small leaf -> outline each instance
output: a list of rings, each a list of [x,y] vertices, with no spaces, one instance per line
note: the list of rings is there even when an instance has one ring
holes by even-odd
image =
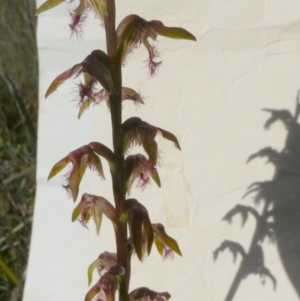
[[[132,237],[133,242],[136,253],[140,261],[144,260],[143,259],[143,242],[142,227],[144,218],[139,212],[133,211],[132,211],[129,216],[130,216],[130,230]]]
[[[86,100],[80,105],[80,108],[78,114],[78,119],[80,119],[82,115],[85,111],[85,110],[89,108],[89,107],[93,102],[94,101],[90,98]]]
[[[156,169],[151,169],[149,172],[151,177],[155,183],[156,183],[158,187],[161,187],[161,183],[159,175]]]
[[[158,238],[154,237],[154,242],[158,251],[161,256],[165,255],[164,254],[164,251],[163,244]]]
[[[46,92],[45,97],[46,98],[55,91],[56,91],[59,86],[66,80],[70,78],[75,74],[80,72],[82,67],[81,68],[81,64],[76,64],[71,68],[61,74],[56,77],[50,85]]]
[[[114,154],[109,148],[102,144],[98,142],[92,142],[88,144],[89,146],[94,152],[103,157],[110,163],[114,163],[116,159],[115,155]]]
[[[148,155],[150,160],[151,160],[152,164],[155,165],[157,164],[157,155],[158,149],[156,141],[150,136],[149,138],[146,134],[144,138],[142,144],[145,151]]]
[[[96,268],[101,277],[102,273],[103,275],[102,271],[112,273],[116,275],[117,274],[122,273],[122,269],[121,267],[117,265],[117,255],[114,253],[109,252],[105,251],[99,255],[98,259],[91,263],[88,269],[88,282],[89,286],[92,281],[93,272]]]
[[[140,203],[135,199],[127,199],[124,203],[124,210],[128,212],[129,218],[129,228],[131,236],[135,251],[140,261],[144,260],[143,259],[144,252],[144,248],[147,244],[147,252],[149,256],[153,242],[153,238],[154,239],[152,226],[149,217],[147,209]],[[146,242],[144,238],[148,238]]]
[[[98,259],[91,263],[89,267],[88,268],[88,285],[90,285],[92,281],[93,273],[94,269],[96,269],[102,260],[103,259],[98,258]]]
[[[157,130],[161,132],[163,137],[164,138],[168,140],[173,142],[177,149],[181,150],[179,143],[176,137],[176,136],[171,133],[167,131],[162,129],[163,128],[157,128]]]
[[[147,211],[147,218],[145,218],[143,223],[143,227],[146,233],[147,237],[147,251],[148,255],[150,255],[152,246],[153,245],[154,237],[152,226],[152,225],[149,218],[148,213]]]
[[[106,53],[101,50],[94,50],[91,54],[87,56],[81,64],[81,65],[84,69],[84,71],[88,73],[92,76],[96,78],[103,87],[104,89],[110,93],[112,93],[116,91],[111,73],[112,69],[112,62]]]
[[[155,31],[158,35],[164,36],[169,38],[178,39],[183,39],[196,41],[196,37],[192,34],[186,30],[182,28],[178,27],[166,27],[162,22],[155,20],[151,21],[150,20],[149,24]]]
[[[160,254],[162,254],[163,253],[161,249],[165,245],[173,251],[177,253],[178,255],[182,256],[182,254],[178,244],[175,239],[174,239],[167,234],[163,225],[159,223],[155,224],[152,224],[154,234],[157,240],[160,240],[162,246],[158,243],[159,244],[156,243],[157,248]]]
[[[102,210],[101,212],[98,208],[92,207],[91,206],[90,211],[91,216],[95,223],[96,227],[96,231],[97,235],[99,235],[102,222],[103,216]]]
[[[48,176],[48,179],[46,180],[49,180],[55,176],[56,175],[70,163],[70,159],[69,156],[67,156],[65,157],[55,164],[52,168]]]
[[[124,163],[125,169],[125,176],[126,186],[126,190],[129,194],[132,185],[134,181],[138,175],[137,174],[139,171],[136,165],[136,156],[132,155],[131,155],[126,158]]]
[[[72,222],[76,221],[83,210],[85,206],[85,204],[86,203],[82,202],[82,198],[81,200],[77,206],[73,209],[72,216]]]
[[[92,4],[91,5],[102,21],[104,20],[107,15],[107,0],[90,0],[88,1]]]
[[[82,178],[82,173],[79,167],[80,166],[74,166],[69,179],[69,185],[68,185],[71,191],[71,193],[73,201],[74,202],[76,201],[79,191],[79,185]]]
[[[179,255],[182,256],[182,254],[178,244],[176,241],[176,240],[169,236],[165,233],[162,237],[163,237],[163,240],[168,247]]]
[[[139,93],[138,93],[134,90],[130,88],[126,87],[122,87],[122,100],[131,100],[135,102],[135,103],[144,104],[144,102],[142,98]]]
[[[69,181],[69,187],[71,191],[73,200],[75,202],[77,198],[79,190],[79,185],[86,170],[88,162],[88,154],[84,154],[80,159],[80,161],[78,162],[72,162],[73,164],[73,168],[70,174]]]
[[[36,10],[35,15],[37,15],[43,12],[53,8],[54,7],[62,3],[63,2],[65,1],[63,0],[49,0],[45,2]]]
[[[101,161],[97,154],[93,153],[92,152],[91,158],[91,162],[89,162],[89,165],[94,168],[94,169],[98,171],[99,174],[104,180],[105,178],[102,165]]]

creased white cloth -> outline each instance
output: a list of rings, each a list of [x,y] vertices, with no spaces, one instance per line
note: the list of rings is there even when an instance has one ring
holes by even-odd
[[[123,71],[123,85],[139,91],[145,98],[145,106],[136,107],[130,102],[123,103],[124,120],[133,115],[173,133],[179,138],[182,151],[175,149],[170,142],[159,137],[161,190],[153,183],[143,191],[133,187],[131,196],[140,200],[148,209],[152,222],[162,222],[170,235],[178,241],[183,254],[182,258],[176,255],[173,261],[163,261],[153,246],[152,255],[141,264],[135,256],[133,260],[131,290],[142,285],[159,292],[169,291],[173,301],[186,300],[218,301],[224,300],[240,263],[240,256],[234,264],[231,253],[224,251],[214,262],[213,251],[225,240],[237,241],[248,249],[255,227],[255,221],[250,217],[242,229],[240,218],[236,217],[231,224],[221,220],[229,210],[237,204],[254,206],[252,194],[243,199],[248,187],[252,182],[272,180],[275,168],[260,158],[246,165],[247,157],[268,145],[280,151],[284,145],[287,132],[279,123],[267,131],[263,126],[270,115],[262,108],[294,110],[297,91],[300,87],[300,2],[295,0],[254,0],[250,1],[224,0],[167,0],[124,0],[116,1],[118,22],[126,15],[134,13],[148,20],[162,20],[166,26],[182,26],[197,37],[197,42],[159,38],[155,44],[163,62],[156,76],[150,79],[146,66],[147,52],[142,46],[131,54]],[[66,2],[38,16],[38,40],[40,75],[37,188],[32,237],[26,285],[23,301],[82,301],[88,289],[86,268],[104,251],[114,251],[114,236],[110,223],[104,218],[99,238],[92,223],[88,230],[70,221],[74,204],[62,187],[64,171],[47,183],[47,176],[52,166],[71,151],[92,141],[99,141],[111,147],[111,128],[109,111],[105,103],[92,107],[84,113],[81,119],[77,120],[76,84],[70,79],[45,100],[44,95],[48,86],[56,76],[81,61],[93,50],[99,48],[105,50],[104,30],[91,13],[83,26],[83,38],[70,37],[69,24],[69,9],[77,5]],[[263,287],[258,275],[248,276],[239,286],[234,300],[273,300],[299,300],[285,273],[275,244],[264,242],[263,246],[265,253],[265,264],[276,277],[278,284],[275,292],[269,278]],[[105,165],[106,181],[100,180],[94,172],[86,172],[79,193],[88,192],[112,199],[110,173]],[[37,7],[45,1],[37,0]]]

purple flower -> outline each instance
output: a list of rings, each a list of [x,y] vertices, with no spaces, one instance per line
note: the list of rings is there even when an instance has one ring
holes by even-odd
[[[124,154],[131,146],[138,146],[142,145],[144,149],[148,155],[150,160],[154,166],[157,164],[157,159],[158,153],[157,144],[155,138],[159,131],[165,139],[172,141],[177,148],[180,149],[179,143],[176,137],[171,133],[161,128],[151,125],[137,117],[132,117],[123,122],[121,129],[121,141],[123,145],[123,150]]]
[[[164,292],[160,293],[153,291],[146,287],[140,287],[140,288],[133,290],[129,295],[129,300],[132,301],[167,301],[171,296],[168,292]]]
[[[105,251],[105,252],[100,254],[98,258],[92,263],[90,265],[88,269],[88,285],[89,283],[89,286],[92,281],[92,275],[94,270],[97,269],[98,272],[101,277],[105,272],[108,272],[111,267],[117,264],[117,255],[114,253],[109,252]]]
[[[148,38],[155,40],[159,34],[170,38],[180,39],[195,40],[197,39],[190,33],[184,29],[175,27],[166,27],[162,22],[155,20],[147,21],[137,15],[133,14],[129,15],[122,20],[117,29],[118,47],[118,55],[120,60],[124,63],[127,55],[135,48],[139,47],[140,43],[144,45],[148,52],[149,57],[148,62],[149,72],[151,76],[155,75],[158,68],[162,62],[155,59],[159,57],[159,54],[155,47],[149,43]]]
[[[98,155],[104,157],[109,163],[112,167],[115,157],[111,150],[104,145],[100,143],[96,142],[92,142],[77,149],[71,152],[65,157],[56,163],[52,168],[49,174],[48,181],[63,169],[70,163],[72,164],[72,168],[67,177],[67,185],[64,187],[71,193],[74,203],[76,200],[78,195],[79,189],[79,185],[85,172],[87,168],[94,169],[98,172],[101,177],[104,178],[103,170],[101,161]]]
[[[137,178],[138,182],[138,187],[145,188],[149,182],[151,177],[159,187],[161,186],[160,179],[156,168],[153,164],[151,160],[147,159],[144,155],[140,154],[131,155],[126,158],[125,163],[125,175],[127,183],[126,186],[127,193],[129,194],[133,183]]]
[[[154,235],[154,242],[160,255],[165,259],[169,258],[173,259],[174,255],[173,256],[173,251],[177,253],[178,255],[182,256],[180,249],[176,240],[169,236],[165,231],[165,229],[163,225],[159,223],[155,224],[152,224],[153,231]]]
[[[82,24],[86,18],[86,12],[89,10],[93,10],[96,14],[101,20],[103,22],[107,15],[107,0],[80,0],[78,7],[70,13],[72,21],[69,25],[71,31],[71,35],[76,34],[77,36],[82,34]],[[53,8],[66,1],[64,0],[48,0],[42,4],[36,11],[36,15]],[[73,2],[72,0],[68,2]]]

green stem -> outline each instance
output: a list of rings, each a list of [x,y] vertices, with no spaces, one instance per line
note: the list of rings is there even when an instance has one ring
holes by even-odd
[[[105,19],[105,27],[106,35],[107,53],[113,63],[112,77],[113,77],[116,92],[110,95],[111,121],[112,125],[112,135],[114,152],[117,158],[116,170],[112,174],[112,182],[115,205],[118,219],[116,234],[116,243],[118,264],[122,265],[126,270],[126,277],[122,277],[119,286],[119,301],[128,301],[128,293],[130,272],[130,262],[128,258],[127,245],[127,223],[120,222],[120,218],[123,212],[123,204],[125,200],[125,188],[124,165],[124,158],[121,144],[120,143],[120,129],[122,122],[122,81],[121,64],[116,56],[117,50],[117,40],[115,24],[115,0],[107,0],[107,16]]]

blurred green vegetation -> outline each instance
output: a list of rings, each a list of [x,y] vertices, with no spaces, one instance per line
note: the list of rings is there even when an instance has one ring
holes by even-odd
[[[0,0],[0,7],[0,301],[16,301],[22,299],[23,287],[26,274],[26,268],[28,257],[35,188],[36,135],[37,116],[38,104],[37,98],[38,84],[38,68],[36,42],[36,35],[35,0]]]

